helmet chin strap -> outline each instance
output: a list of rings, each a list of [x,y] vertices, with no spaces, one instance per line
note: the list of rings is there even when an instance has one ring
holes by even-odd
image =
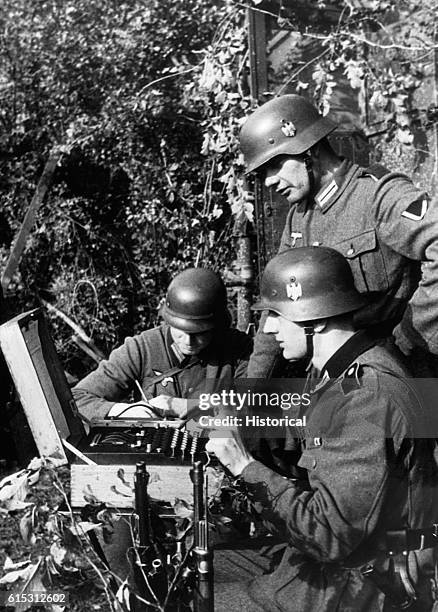
[[[306,326],[303,328],[306,339],[306,358],[308,358],[309,362],[312,360],[314,352],[313,335],[314,337],[314,327],[315,326],[311,325],[310,326]]]
[[[312,158],[310,152],[310,148],[304,155],[304,161],[308,176],[309,180],[309,185],[310,195],[312,195],[314,191],[315,185],[315,178],[313,170],[313,163]]]

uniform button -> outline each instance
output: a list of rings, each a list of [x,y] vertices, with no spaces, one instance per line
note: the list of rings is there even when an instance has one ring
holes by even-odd
[[[193,391],[193,387],[189,387],[188,390],[188,392],[192,392]]]
[[[355,252],[354,248],[352,246],[348,249],[347,254],[347,256],[350,256],[354,254]]]

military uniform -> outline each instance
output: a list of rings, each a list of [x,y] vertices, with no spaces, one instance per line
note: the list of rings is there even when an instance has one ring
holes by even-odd
[[[79,410],[84,416],[104,418],[115,403],[127,400],[132,392],[137,393],[135,381],[139,382],[145,396],[149,399],[161,394],[184,398],[199,398],[199,394],[230,386],[233,378],[244,376],[252,346],[250,338],[242,332],[232,329],[223,330],[215,334],[212,343],[197,356],[184,357],[179,354],[173,342],[168,324],[163,325],[126,339],[123,345],[112,352],[108,360],[101,362],[96,370],[88,375],[73,388],[73,394]]]
[[[433,457],[434,443],[432,439],[413,438],[420,420],[429,416],[402,377],[408,376],[397,356],[364,332],[358,332],[331,357],[321,374],[321,382],[313,389],[304,446],[299,465],[306,470],[307,479],[290,481],[255,460],[241,474],[244,485],[257,510],[272,532],[288,542],[282,561],[273,573],[256,579],[250,589],[251,596],[266,612],[298,610],[302,612],[329,611],[347,611],[364,612],[389,610],[388,597],[361,570],[370,564],[381,572],[391,570],[392,560],[404,559],[403,577],[413,580],[419,599],[411,609],[417,611],[431,610],[432,604],[429,580],[424,577],[415,580],[415,572],[431,558],[431,543],[435,542],[432,526],[438,519],[438,471]],[[415,538],[408,555],[401,555],[405,542],[403,529],[430,528],[423,543],[424,550],[420,551],[420,537]],[[390,557],[389,548],[400,556]],[[399,536],[389,542],[393,531]]]
[[[341,252],[349,261],[357,289],[370,295],[370,303],[354,316],[358,328],[381,325],[383,333],[390,333],[393,328],[397,343],[407,355],[416,345],[434,354],[438,353],[438,319],[436,315],[438,288],[438,207],[429,201],[426,194],[415,187],[407,177],[398,173],[390,173],[381,166],[365,169],[345,159],[330,183],[320,190],[311,206],[302,202],[292,207],[288,215],[281,241],[279,252],[290,248],[317,245],[329,246]],[[262,319],[248,370],[248,377],[261,378],[271,374],[278,348],[274,340],[261,332],[264,319]],[[420,264],[424,262],[421,281]]]

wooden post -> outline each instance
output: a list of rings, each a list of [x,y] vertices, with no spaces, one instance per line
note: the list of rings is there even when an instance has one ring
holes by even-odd
[[[37,212],[43,202],[45,196],[51,184],[56,167],[63,154],[62,147],[56,147],[51,150],[31,202],[29,206],[20,229],[17,234],[7,262],[1,278],[1,284],[2,288],[5,293],[13,276],[16,271],[25,248],[28,236],[34,224]]]

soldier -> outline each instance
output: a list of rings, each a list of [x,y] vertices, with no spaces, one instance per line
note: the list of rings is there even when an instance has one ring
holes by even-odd
[[[290,206],[279,250],[303,246],[322,245],[333,247],[347,257],[358,290],[371,296],[372,300],[354,314],[357,328],[379,325],[381,335],[394,334],[397,344],[404,354],[412,357],[415,351],[431,355],[438,353],[438,318],[436,314],[438,290],[438,208],[430,202],[426,193],[418,188],[403,174],[390,172],[380,165],[363,168],[335,154],[326,137],[337,127],[328,118],[322,117],[308,101],[298,95],[285,95],[270,100],[251,114],[241,129],[240,141],[248,173],[257,173],[268,187],[285,197]],[[249,361],[248,377],[263,378],[271,374],[279,351],[271,337],[258,333],[254,353]],[[420,262],[425,262],[420,282]],[[264,328],[262,319],[259,329]]]
[[[161,314],[165,322],[160,326],[126,339],[123,345],[112,352],[108,360],[101,362],[96,370],[87,376],[74,387],[73,394],[79,410],[87,417],[147,417],[155,416],[142,400],[138,389],[158,414],[187,418],[191,409],[196,410],[199,396],[210,385],[229,385],[234,377],[239,377],[245,373],[251,348],[251,341],[246,334],[230,328],[231,319],[227,306],[226,289],[220,277],[210,269],[194,268],[180,272],[170,284]],[[138,401],[131,402],[127,399],[133,392]]]
[[[301,479],[286,479],[254,459],[246,449],[237,430],[228,438],[211,438],[206,447],[241,481],[256,510],[272,532],[288,542],[282,560],[274,573],[256,578],[250,588],[250,595],[264,612],[353,610],[366,612],[408,608],[416,612],[430,610],[433,604],[430,578],[423,573],[437,543],[438,471],[433,455],[435,442],[432,438],[414,437],[417,433],[434,435],[428,412],[405,379],[408,373],[402,364],[398,350],[366,330],[355,332],[352,315],[365,305],[366,298],[355,289],[350,268],[338,251],[325,247],[302,247],[280,253],[268,263],[261,281],[261,299],[253,308],[268,311],[263,332],[273,336],[287,360],[310,358],[312,366],[308,381],[311,405],[302,409],[308,420],[299,465],[305,471]]]
[[[227,306],[226,289],[220,277],[210,270],[200,268],[186,269],[176,276],[169,285],[161,314],[164,321],[162,325],[126,339],[123,345],[112,352],[107,360],[101,362],[96,370],[79,382],[72,391],[79,410],[87,418],[96,417],[146,418],[161,416],[175,416],[186,419],[196,415],[200,393],[229,386],[233,378],[244,375],[252,348],[251,340],[246,334],[230,328],[231,319]],[[131,531],[125,520],[114,523],[114,532],[109,540],[100,543],[112,571],[123,580],[129,573],[127,550],[132,547]],[[130,401],[130,395],[136,396],[136,401]],[[143,400],[142,395],[147,399],[147,406]]]

